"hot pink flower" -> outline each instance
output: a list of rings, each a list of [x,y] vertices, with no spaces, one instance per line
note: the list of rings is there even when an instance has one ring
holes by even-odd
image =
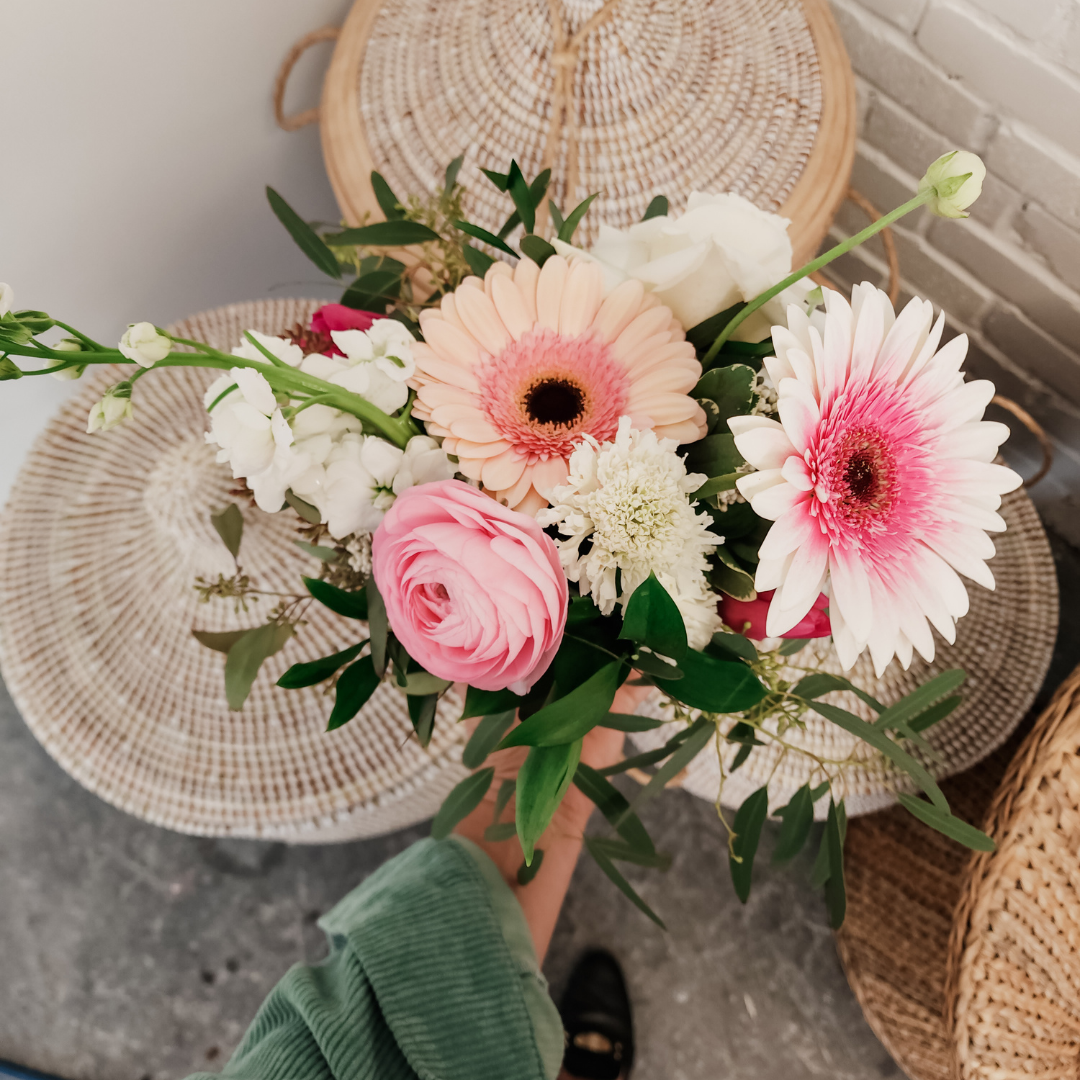
[[[719,614],[725,625],[736,632],[755,640],[761,640],[769,636],[766,629],[767,617],[774,591],[759,592],[755,600],[741,601],[724,594],[718,605]],[[792,639],[805,639],[829,636],[832,632],[828,615],[825,610],[829,604],[829,598],[824,594],[820,594],[811,609],[803,619],[780,637]]]
[[[412,657],[434,676],[491,691],[508,688],[522,695],[546,672],[562,641],[568,605],[568,589],[556,546],[530,516],[511,510],[464,482],[450,480],[424,484],[405,490],[387,513],[373,538],[373,573],[387,608],[390,627]]]
[[[324,336],[330,340],[329,355],[344,355],[333,341],[331,335],[332,331],[355,330],[367,331],[376,320],[386,316],[351,308],[340,304],[327,304],[316,310],[311,316],[310,327],[312,333]]]
[[[738,450],[759,470],[736,483],[757,514],[774,522],[761,547],[755,587],[776,590],[765,625],[769,637],[787,633],[810,611],[823,588],[828,589],[834,643],[845,670],[868,647],[879,675],[895,654],[907,667],[915,649],[929,662],[935,653],[931,624],[951,643],[955,638],[955,620],[968,611],[968,596],[959,572],[992,590],[995,581],[985,561],[996,551],[986,532],[1006,529],[997,512],[1002,494],[1018,487],[1022,479],[1009,469],[992,463],[1008,427],[980,419],[995,390],[989,381],[966,382],[960,369],[968,345],[963,334],[938,349],[944,318],[933,325],[932,304],[915,298],[897,318],[886,295],[866,282],[853,290],[851,306],[839,293],[827,290],[824,336],[794,307],[788,309],[789,328],[773,327],[777,356],[764,361],[778,392],[779,422],[755,415],[728,420]]]

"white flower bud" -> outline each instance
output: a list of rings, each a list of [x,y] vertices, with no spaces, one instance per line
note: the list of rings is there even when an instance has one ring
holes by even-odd
[[[133,416],[133,408],[131,400],[131,383],[120,383],[110,389],[101,400],[92,407],[88,418],[87,433],[110,430]]]
[[[6,283],[0,282],[0,318],[11,311],[14,306],[14,295],[11,286]]]
[[[150,367],[167,356],[171,350],[172,342],[157,331],[153,324],[146,321],[130,325],[119,343],[119,350],[125,358],[143,367]]]
[[[85,370],[86,364],[77,366],[67,367],[52,373],[52,377],[60,381],[68,381],[78,379]],[[73,353],[82,352],[82,344],[77,340],[70,338],[66,338],[53,346],[54,351]],[[49,367],[57,367],[67,361],[59,358],[50,358]]]
[[[986,172],[985,166],[977,154],[965,151],[954,151],[944,155],[931,164],[919,185],[919,194],[932,191],[933,195],[925,205],[936,215],[949,218],[964,218],[968,216],[966,210],[980,195]]]

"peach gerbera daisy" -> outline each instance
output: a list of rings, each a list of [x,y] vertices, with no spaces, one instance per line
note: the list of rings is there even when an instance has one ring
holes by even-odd
[[[630,415],[632,426],[684,444],[702,438],[707,427],[704,411],[689,393],[702,374],[693,348],[671,312],[634,279],[624,282],[604,298],[602,270],[596,264],[551,256],[542,268],[523,257],[515,269],[496,262],[483,278],[467,277],[458,289],[420,317],[425,343],[415,346],[416,372],[410,383],[419,394],[412,410],[432,434],[444,438],[443,449],[459,458],[459,472],[481,484],[507,506],[532,514],[548,503],[548,492],[567,481],[569,456],[585,434],[604,444],[615,437],[621,415]]]

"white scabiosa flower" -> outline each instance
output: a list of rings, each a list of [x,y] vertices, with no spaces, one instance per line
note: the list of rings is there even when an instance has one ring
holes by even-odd
[[[149,367],[168,356],[172,347],[170,339],[159,333],[153,324],[148,322],[141,322],[130,325],[122,337],[118,347],[124,357],[142,367]]]
[[[701,649],[719,627],[716,597],[706,580],[707,556],[723,539],[710,531],[711,518],[696,511],[688,496],[705,482],[706,476],[689,474],[673,440],[659,439],[653,430],[632,431],[630,417],[621,417],[614,441],[601,444],[588,436],[570,457],[568,481],[551,492],[551,507],[536,514],[541,526],[558,525],[562,539],[556,541],[566,576],[591,597],[604,614],[610,614],[618,604],[624,606],[635,589],[653,572],[682,611],[691,647]]]

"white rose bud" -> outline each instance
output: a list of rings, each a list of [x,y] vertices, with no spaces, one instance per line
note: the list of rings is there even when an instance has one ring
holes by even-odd
[[[168,338],[158,332],[152,323],[146,322],[131,324],[120,341],[119,350],[125,358],[143,367],[150,367],[170,354],[172,342]]]
[[[88,417],[87,433],[110,430],[133,416],[133,408],[131,400],[131,383],[120,383],[109,390],[102,399],[93,406]]]
[[[0,318],[12,310],[14,303],[14,295],[12,287],[6,283],[0,282]]]
[[[980,196],[986,172],[985,166],[977,154],[965,151],[954,151],[944,155],[931,164],[919,185],[919,194],[932,191],[933,195],[926,204],[932,213],[946,218],[964,218],[969,216],[965,210]]]
[[[86,365],[79,365],[52,372],[52,377],[60,381],[68,381],[78,379],[85,370]],[[55,351],[71,353],[82,352],[82,346],[76,339],[66,338],[52,347]],[[59,358],[50,358],[49,367],[55,367],[66,362]]]

